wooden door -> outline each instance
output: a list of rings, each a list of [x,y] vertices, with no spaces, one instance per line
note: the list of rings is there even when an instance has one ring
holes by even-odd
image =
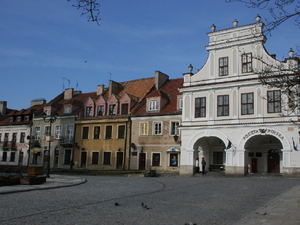
[[[123,167],[123,152],[117,152],[117,162],[116,169],[122,169]]]
[[[86,166],[87,153],[85,152],[81,152],[81,168],[85,168]]]
[[[278,153],[269,153],[268,156],[268,173],[276,173],[280,172],[280,166],[279,168],[280,162],[280,157]]]
[[[139,156],[139,170],[145,170],[146,155],[145,153],[140,153]]]
[[[252,158],[251,161],[251,173],[257,173],[257,158]]]

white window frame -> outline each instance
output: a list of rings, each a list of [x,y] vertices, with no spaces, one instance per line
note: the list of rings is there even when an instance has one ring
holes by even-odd
[[[147,136],[148,134],[148,122],[140,122],[140,136]],[[144,127],[145,126],[147,127]]]
[[[172,136],[179,135],[179,129],[178,128],[180,124],[180,121],[170,121],[170,135]],[[173,135],[172,131],[173,123],[177,123],[177,125],[175,125],[175,132]]]
[[[149,111],[158,111],[159,109],[158,105],[158,101],[149,101],[148,107],[149,105]]]
[[[35,127],[35,141],[40,141],[40,139],[41,127]]]
[[[66,141],[72,141],[74,136],[74,125],[71,124],[70,126],[70,124],[66,126]]]
[[[55,139],[61,139],[62,135],[62,126],[60,125],[56,125],[55,128]]]
[[[153,135],[162,135],[162,127],[163,125],[161,121],[156,121],[154,122],[153,123]],[[159,131],[160,132],[157,132],[158,128],[157,130],[157,126],[160,126]]]

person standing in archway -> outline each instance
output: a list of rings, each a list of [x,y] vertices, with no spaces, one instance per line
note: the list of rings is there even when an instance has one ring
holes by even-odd
[[[201,160],[202,168],[202,174],[205,174],[205,169],[206,163],[204,159],[204,157],[202,157],[202,162]]]
[[[199,171],[199,158],[197,158],[195,163],[196,165],[196,173],[199,173],[200,169]]]

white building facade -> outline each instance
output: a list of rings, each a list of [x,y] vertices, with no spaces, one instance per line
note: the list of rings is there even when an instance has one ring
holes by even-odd
[[[204,157],[206,164],[206,171],[224,169],[226,175],[237,176],[243,176],[249,173],[270,173],[281,174],[285,176],[300,176],[299,130],[297,124],[299,119],[293,112],[283,109],[287,101],[281,90],[268,88],[262,85],[255,71],[262,71],[266,64],[281,66],[285,68],[292,66],[298,67],[299,59],[291,57],[282,62],[277,60],[266,52],[264,45],[266,39],[262,31],[264,25],[257,16],[255,24],[239,26],[236,20],[233,28],[217,31],[212,25],[212,32],[208,33],[209,39],[209,44],[206,48],[209,53],[207,61],[200,71],[194,74],[191,72],[184,74],[184,83],[180,91],[183,96],[183,107],[181,133],[181,157],[180,174],[189,176],[195,174],[195,159]]]

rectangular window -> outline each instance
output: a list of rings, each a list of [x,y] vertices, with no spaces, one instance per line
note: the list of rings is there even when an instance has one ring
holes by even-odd
[[[97,116],[101,116],[105,115],[104,111],[104,107],[105,106],[101,105],[97,107]]]
[[[183,106],[183,99],[181,97],[179,100],[178,106],[179,110],[182,110]]]
[[[7,152],[5,151],[3,151],[2,157],[2,161],[6,161],[5,162],[7,161]]]
[[[267,94],[267,103],[268,103],[267,107],[268,113],[277,113],[281,112],[281,93],[278,89],[277,91],[268,91]]]
[[[170,156],[170,162],[169,166],[172,167],[177,167],[178,165],[178,154],[176,153],[171,153]]]
[[[252,72],[252,53],[244,53],[246,54],[242,54],[242,73],[245,73]]]
[[[125,137],[125,125],[122,125],[118,126],[118,139],[124,139]]]
[[[50,125],[49,127],[48,125],[44,127],[44,139],[46,139],[46,136],[50,136]]]
[[[140,135],[148,135],[148,123],[147,122],[144,122],[140,123]]]
[[[8,147],[8,143],[9,133],[5,133],[4,136],[4,140],[3,147]]]
[[[116,110],[116,106],[114,103],[113,105],[109,105],[109,115],[116,115],[117,114]]]
[[[229,95],[223,95],[221,96],[217,96],[217,116],[229,116]]]
[[[86,107],[86,117],[88,117],[93,116],[92,111],[92,107]]]
[[[72,143],[73,142],[73,138],[74,126],[72,125],[67,125],[66,135],[66,139],[67,143]]]
[[[20,143],[25,143],[25,132],[21,132],[20,139]],[[1,136],[0,138],[1,140]]]
[[[253,93],[245,93],[241,95],[241,113],[242,115],[246,115],[253,114],[254,112],[254,106]]]
[[[204,117],[206,117],[206,98],[204,97],[199,97],[201,98],[196,98],[195,101],[195,118]]]
[[[2,133],[0,133],[0,144],[2,141]]]
[[[161,135],[162,133],[162,126],[161,122],[154,122],[154,130],[153,128],[154,132],[154,135]]]
[[[45,109],[44,113],[48,116],[50,115],[51,111],[50,109]]]
[[[106,139],[112,139],[112,126],[106,126],[105,140]]]
[[[121,107],[121,114],[124,114],[122,115],[127,114],[128,114],[128,104],[126,103],[127,104],[122,104]]]
[[[12,141],[11,146],[12,148],[16,148],[17,137],[17,133],[13,133],[12,136]]]
[[[171,122],[171,135],[178,135],[179,134],[178,125],[179,127],[179,122]]]
[[[88,139],[89,127],[83,127],[82,134],[82,139]]]
[[[153,153],[152,156],[152,166],[160,166],[160,153]]]
[[[17,122],[21,122],[22,117],[20,116],[17,117]]]
[[[15,160],[15,152],[11,152],[10,157],[10,162],[14,162]]]
[[[40,130],[41,132],[40,127],[35,127],[35,141],[38,142],[40,141]]]
[[[103,165],[110,165],[111,156],[111,152],[104,152],[103,163]]]
[[[64,164],[69,165],[70,165],[71,159],[71,149],[67,149],[65,150],[64,159]]]
[[[149,104],[149,111],[157,111],[158,109],[158,101],[150,101]]]
[[[55,139],[61,139],[62,137],[62,126],[61,125],[57,125],[56,127],[55,125]]]
[[[94,126],[94,135],[93,139],[99,139],[100,137],[100,126]]]
[[[228,57],[221,57],[223,58],[219,58],[219,76],[223,76],[228,75]]]
[[[99,160],[99,152],[92,152],[92,164],[98,164]]]
[[[213,152],[213,164],[223,164],[223,152]]]

